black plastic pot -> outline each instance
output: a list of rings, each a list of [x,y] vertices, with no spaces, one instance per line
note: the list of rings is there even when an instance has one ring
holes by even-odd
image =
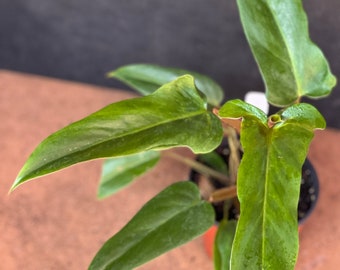
[[[309,216],[314,209],[318,199],[319,191],[319,183],[317,175],[315,170],[311,162],[307,158],[303,164],[302,171],[302,175],[300,192],[300,196],[298,206],[298,218],[299,224],[302,224]],[[224,141],[220,147],[216,151],[227,163],[229,158],[229,148],[228,144]],[[223,216],[224,202],[213,203],[216,215],[216,221],[222,220]],[[190,173],[190,180],[198,184],[200,180],[201,175],[197,171],[193,170]],[[220,182],[215,179],[210,179],[213,185],[218,189],[223,187]],[[231,208],[229,212],[229,219],[235,218],[236,212],[234,208]],[[198,159],[199,162],[199,156]]]
[[[319,182],[318,177],[314,168],[311,162],[307,158],[303,164],[302,171],[302,176],[301,181],[300,194],[298,206],[298,218],[300,225],[307,219],[314,209],[316,205],[318,199],[319,193]]]

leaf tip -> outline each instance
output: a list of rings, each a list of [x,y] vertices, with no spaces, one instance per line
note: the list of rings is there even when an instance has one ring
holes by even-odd
[[[106,199],[109,195],[104,194],[104,193],[99,190],[98,189],[96,196],[97,200],[104,201],[102,200]]]
[[[9,195],[11,193],[21,185],[27,181],[34,180],[32,179],[37,178],[33,176],[33,177],[28,174],[26,174],[26,172],[23,168],[19,173],[13,183],[9,191]]]
[[[14,193],[13,192],[21,183],[21,179],[20,174],[15,180],[9,190],[8,194]]]
[[[112,71],[110,71],[106,73],[106,77],[109,78],[114,78],[116,74],[116,71],[114,70]]]

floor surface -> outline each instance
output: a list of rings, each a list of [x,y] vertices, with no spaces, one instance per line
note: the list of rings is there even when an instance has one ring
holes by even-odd
[[[167,158],[161,159],[160,166],[115,196],[102,201],[96,200],[96,189],[100,171],[101,161],[89,162],[72,167],[58,173],[27,183],[8,195],[10,187],[25,160],[37,144],[50,133],[112,102],[131,96],[129,92],[113,91],[88,85],[5,71],[0,71],[0,113],[1,117],[0,134],[0,250],[0,269],[11,270],[23,269],[28,270],[58,270],[62,269],[81,270],[86,268],[96,251],[106,239],[115,233],[130,219],[140,206],[159,191],[174,181],[187,178],[188,168]],[[300,252],[296,270],[339,270],[340,260],[338,253],[340,246],[340,185],[339,146],[340,132],[332,129],[317,133],[308,156],[314,164],[319,175],[321,183],[320,200],[312,216],[307,220],[301,233]],[[213,267],[202,246],[202,238],[198,239],[171,252],[138,269],[182,270],[189,269],[212,270]],[[186,151],[179,150],[185,155],[191,155]]]

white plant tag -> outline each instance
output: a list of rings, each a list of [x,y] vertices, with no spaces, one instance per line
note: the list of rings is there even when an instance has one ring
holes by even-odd
[[[269,105],[266,98],[265,94],[262,92],[253,91],[249,91],[245,96],[245,102],[246,102],[255,106],[260,109],[267,114],[268,114],[269,110]]]

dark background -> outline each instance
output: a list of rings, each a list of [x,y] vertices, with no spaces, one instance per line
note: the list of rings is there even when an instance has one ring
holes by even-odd
[[[111,87],[128,88],[113,80],[105,78],[105,73],[122,65],[139,62],[145,62],[194,70],[209,75],[222,85],[228,98],[242,98],[247,91],[252,90],[263,91],[263,84],[241,28],[235,0],[124,0],[0,0],[0,68],[21,71]],[[329,60],[333,73],[340,78],[340,62],[339,58],[340,40],[340,0],[304,0],[304,5],[309,17],[311,37],[321,48]],[[332,95],[328,98],[313,102],[326,117],[329,126],[340,128],[340,94],[337,86]]]

